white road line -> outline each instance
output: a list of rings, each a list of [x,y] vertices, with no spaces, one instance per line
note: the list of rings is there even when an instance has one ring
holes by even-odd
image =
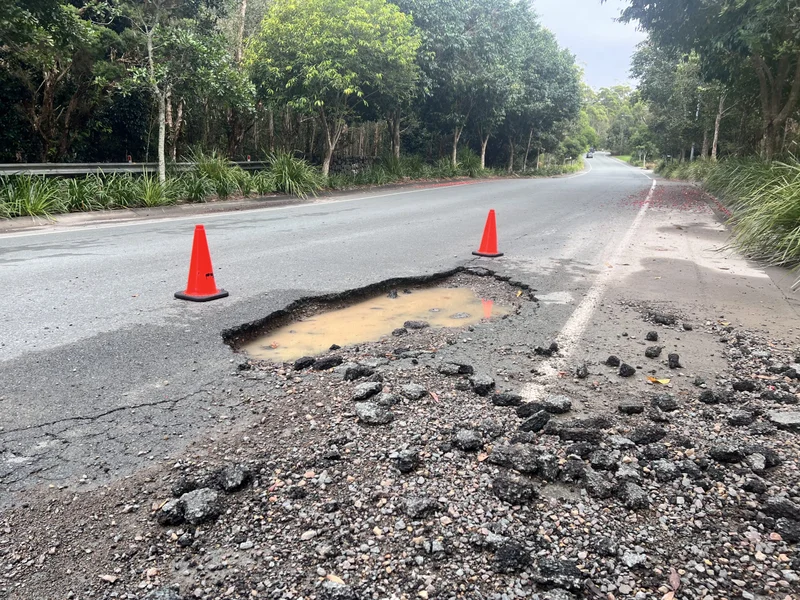
[[[556,339],[559,346],[559,358],[543,364],[541,369],[546,379],[554,378],[561,369],[566,367],[575,350],[578,343],[611,282],[617,274],[613,269],[605,269],[597,277],[594,283],[562,328]],[[650,189],[644,203],[609,260],[610,265],[615,265],[629,246],[650,205],[657,181],[653,179]],[[522,396],[531,401],[539,399],[542,395],[544,382],[535,382],[527,385],[522,391]]]
[[[562,178],[560,179],[569,179],[582,176],[587,174],[591,172],[593,170],[591,164],[592,163],[584,163],[589,167],[589,171],[583,171],[577,174]]]

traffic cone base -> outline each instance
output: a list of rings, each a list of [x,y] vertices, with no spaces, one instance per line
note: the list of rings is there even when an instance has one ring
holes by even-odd
[[[187,287],[184,291],[174,293],[175,298],[195,302],[205,302],[229,296],[228,292],[216,287],[204,226],[198,224],[195,229]]]
[[[222,298],[230,296],[226,290],[222,289],[218,289],[216,294],[203,296],[197,296],[188,294],[185,292],[177,292],[174,294],[175,298],[189,301],[200,302],[204,302]]]
[[[495,210],[490,209],[485,226],[479,250],[472,252],[473,255],[493,258],[503,256],[503,253],[498,251]]]

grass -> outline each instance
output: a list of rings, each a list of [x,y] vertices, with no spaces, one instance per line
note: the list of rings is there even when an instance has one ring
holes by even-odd
[[[268,156],[269,167],[266,172],[266,181],[270,183],[273,190],[284,193],[304,198],[310,194],[314,194],[322,188],[324,181],[317,169],[304,160],[296,157],[286,152],[278,152]]]
[[[332,174],[325,181],[316,167],[290,153],[280,152],[267,156],[268,167],[254,175],[232,164],[224,157],[216,153],[190,152],[188,159],[193,165],[189,170],[180,174],[169,171],[166,183],[160,183],[154,174],[95,174],[80,178],[47,178],[39,176],[16,176],[0,178],[0,219],[31,215],[48,217],[59,213],[162,206],[183,202],[195,203],[279,192],[304,198],[317,193],[324,187],[337,190],[415,180],[448,179],[459,177],[507,176],[505,169],[480,169],[480,157],[467,146],[459,150],[459,163],[454,167],[449,157],[443,157],[433,164],[426,163],[420,156],[384,156],[368,168],[353,174]],[[550,164],[526,171],[525,176],[551,176],[580,171],[584,166],[581,159],[570,165]]]
[[[800,164],[794,156],[786,160],[769,163],[753,158],[747,159],[729,159],[717,162],[705,160],[661,163],[656,171],[665,177],[702,182],[703,186],[728,206],[732,214],[733,246],[748,256],[770,265],[797,266],[800,262]]]
[[[627,163],[631,163],[631,161],[632,155],[615,155],[614,158],[616,158],[622,161]]]
[[[64,212],[65,208],[61,186],[58,180],[49,179],[42,176],[19,176],[8,178],[3,178],[0,193],[0,213],[12,216],[40,216],[49,218],[54,214]]]

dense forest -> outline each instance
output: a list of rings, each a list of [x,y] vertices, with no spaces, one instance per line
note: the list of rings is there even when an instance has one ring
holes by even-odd
[[[638,82],[637,89],[627,95],[622,118],[630,126],[627,147],[617,138],[610,142],[619,153],[660,155],[681,161],[702,158],[716,159],[723,156],[756,156],[765,160],[797,154],[800,141],[798,102],[800,98],[800,4],[795,0],[630,0],[620,19],[636,24],[648,33],[648,40],[639,46],[632,59],[631,74]]]
[[[261,158],[273,151],[290,151],[321,165],[324,176],[338,156],[418,155],[431,162],[446,156],[455,165],[461,148],[472,148],[482,163],[511,170],[528,168],[542,152],[561,159],[576,156],[598,140],[582,107],[586,92],[573,56],[539,23],[529,3],[519,0],[317,0],[17,0],[0,8],[0,162],[139,161],[175,161],[194,152],[214,152],[232,159]]]

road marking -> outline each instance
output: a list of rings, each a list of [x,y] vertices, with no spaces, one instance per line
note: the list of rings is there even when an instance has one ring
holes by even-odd
[[[591,163],[584,163],[589,167],[589,171],[584,171],[580,173],[566,177],[560,179],[569,179],[582,176],[587,174],[591,172],[593,170],[592,167]]]
[[[556,339],[559,346],[559,358],[542,364],[540,370],[545,378],[545,382],[537,382],[528,384],[522,391],[521,395],[529,401],[534,401],[540,399],[544,392],[544,384],[547,380],[555,378],[560,370],[569,369],[568,363],[572,356],[580,339],[602,299],[608,287],[618,272],[612,269],[605,269],[598,275],[592,286],[562,328]],[[641,208],[608,262],[612,265],[616,264],[630,244],[650,205],[657,181],[653,179],[646,198]]]

